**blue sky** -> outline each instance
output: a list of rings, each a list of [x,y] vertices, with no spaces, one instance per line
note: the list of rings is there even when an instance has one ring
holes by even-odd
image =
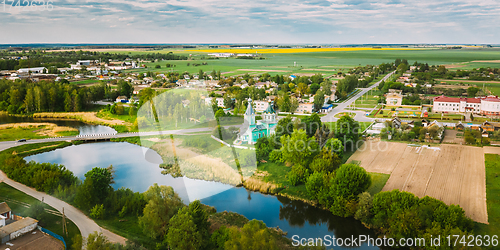
[[[500,0],[419,0],[415,1],[395,0],[311,0],[307,1],[291,0],[268,1],[264,0],[243,1],[239,0],[176,0],[170,1],[142,0],[116,0],[101,2],[90,0],[53,0],[53,10],[34,11],[20,10],[20,7],[8,7],[11,2],[7,0],[4,6],[0,6],[0,43],[212,43],[269,43],[294,44],[299,43],[314,44],[373,43],[450,43],[495,44],[500,43]]]

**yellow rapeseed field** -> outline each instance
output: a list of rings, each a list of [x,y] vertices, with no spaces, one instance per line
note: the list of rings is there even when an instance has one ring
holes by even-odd
[[[217,49],[213,49],[191,50],[185,50],[188,51],[198,52],[215,53],[235,53],[252,54],[257,53],[261,54],[276,53],[297,53],[318,52],[333,52],[340,51],[338,52],[347,51],[353,51],[376,50],[418,50],[411,48],[272,48],[268,49],[260,48],[219,48]]]

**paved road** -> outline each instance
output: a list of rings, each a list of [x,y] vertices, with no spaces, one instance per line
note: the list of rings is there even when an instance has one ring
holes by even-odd
[[[60,200],[45,193],[37,191],[20,183],[14,181],[10,179],[0,170],[0,182],[4,182],[20,191],[25,193],[41,201],[43,197],[44,202],[57,210],[62,213],[64,207],[64,210],[66,217],[75,223],[79,229],[83,237],[88,237],[89,234],[95,232],[93,231],[101,232],[112,242],[120,243],[125,245],[126,239],[120,236],[100,227],[91,219],[87,217],[84,213],[72,206],[63,201]]]
[[[79,210],[63,201],[42,192],[39,192],[34,189],[9,179],[1,170],[0,172],[0,182],[4,182],[20,191],[25,193],[39,200],[44,199],[44,202],[56,209],[60,212],[64,209],[66,217],[75,223],[79,229],[83,237],[87,237],[91,233],[95,231],[103,233],[111,242],[115,242],[125,244],[126,239],[105,229],[103,229]],[[175,130],[163,131],[158,131],[134,133],[129,133],[98,135],[86,136],[83,138],[94,139],[123,138],[123,137],[140,136],[165,135],[174,134],[187,134],[197,132],[211,131],[213,128],[196,128],[194,129]],[[71,137],[48,138],[44,139],[29,140],[25,142],[8,141],[4,142],[0,142],[0,151],[13,147],[21,145],[46,142],[69,141],[82,139],[82,137],[71,136]]]
[[[361,91],[353,97],[339,104],[330,112],[326,115],[321,118],[322,122],[332,122],[336,121],[335,115],[342,112],[354,112],[351,110],[345,110],[346,108],[373,88],[377,87],[381,82],[386,80],[396,71],[394,71],[388,74],[381,80],[367,88],[361,88],[360,87]],[[357,114],[355,118],[358,121],[372,121],[372,119],[371,118],[363,117],[363,118]],[[360,120],[357,119],[362,119]]]

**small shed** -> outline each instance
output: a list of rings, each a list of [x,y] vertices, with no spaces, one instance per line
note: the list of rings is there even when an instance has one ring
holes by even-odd
[[[11,218],[12,214],[12,212],[10,208],[6,202],[2,202],[1,204],[0,202],[0,215],[6,218],[5,219],[5,220],[9,220]]]
[[[1,244],[5,244],[7,242],[23,235],[36,229],[38,224],[38,221],[32,218],[28,217],[27,217],[0,228],[0,238]]]

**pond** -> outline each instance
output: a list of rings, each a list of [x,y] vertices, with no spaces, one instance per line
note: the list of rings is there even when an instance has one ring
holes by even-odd
[[[110,127],[101,125],[94,125],[85,123],[77,120],[69,119],[59,119],[41,118],[25,117],[11,116],[3,114],[0,114],[0,124],[15,123],[37,123],[46,122],[53,123],[59,126],[64,126],[71,127],[75,128],[79,130],[79,135],[107,134],[111,134],[116,133],[116,130]]]
[[[226,184],[185,178],[174,178],[169,175],[162,175],[159,165],[162,161],[160,155],[150,149],[123,142],[102,142],[76,145],[32,156],[25,158],[29,161],[44,162],[63,164],[82,180],[86,172],[94,167],[107,167],[112,164],[115,171],[115,181],[114,188],[126,187],[138,192],[144,192],[153,184],[172,186],[185,202],[199,199],[205,204],[215,207],[219,212],[228,211],[239,213],[250,219],[262,220],[268,227],[278,227],[288,233],[287,238],[296,235],[302,238],[315,238],[327,235],[344,238],[356,238],[360,235],[375,237],[374,233],[363,226],[360,222],[350,218],[343,218],[332,215],[329,211],[322,210],[300,201],[295,201],[285,198],[249,191],[244,188],[237,188]],[[355,249],[378,249],[380,248],[364,245]],[[346,249],[348,248],[335,247],[335,249]]]

